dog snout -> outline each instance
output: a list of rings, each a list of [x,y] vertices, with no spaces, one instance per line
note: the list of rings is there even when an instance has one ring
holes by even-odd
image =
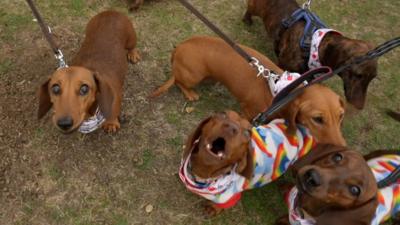
[[[306,186],[309,187],[313,188],[318,187],[322,184],[321,179],[321,177],[319,173],[314,169],[307,170],[303,177],[303,181],[304,181]]]
[[[230,122],[225,122],[223,125],[224,131],[228,134],[234,136],[239,133],[239,129],[238,125],[235,124]]]
[[[71,117],[67,116],[68,117],[64,117],[58,120],[57,121],[57,126],[63,130],[66,131],[70,129],[73,125],[73,119]]]

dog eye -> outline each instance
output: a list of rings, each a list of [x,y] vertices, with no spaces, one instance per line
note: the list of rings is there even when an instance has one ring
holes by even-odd
[[[83,84],[80,89],[80,95],[83,96],[87,94],[89,90],[89,87],[85,84]]]
[[[352,185],[353,186],[349,186],[349,190],[352,195],[358,197],[360,195],[361,191],[360,187]]]
[[[60,94],[61,90],[60,86],[58,84],[54,84],[51,89],[52,89],[53,94],[57,95]]]
[[[336,163],[340,162],[343,158],[343,156],[341,154],[337,153],[332,156],[332,160]]]
[[[318,117],[312,117],[312,119],[315,123],[319,124],[323,124],[324,122],[322,117],[320,116],[316,116]]]

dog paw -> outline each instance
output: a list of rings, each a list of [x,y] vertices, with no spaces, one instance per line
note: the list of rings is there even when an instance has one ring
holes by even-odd
[[[109,121],[111,122],[105,121],[102,125],[103,130],[108,133],[115,133],[120,127],[120,123],[117,121]]]
[[[190,101],[195,101],[199,100],[199,95],[193,91],[189,92],[191,93],[185,93],[185,95],[189,102]]]
[[[208,203],[204,208],[206,218],[207,217],[213,217],[219,214],[224,210],[221,208],[216,207],[213,203]]]
[[[139,51],[136,49],[131,50],[128,54],[128,58],[131,63],[135,64],[139,62],[140,60],[141,62],[141,57]]]

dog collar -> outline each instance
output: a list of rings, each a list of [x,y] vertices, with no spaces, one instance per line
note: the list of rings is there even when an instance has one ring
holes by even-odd
[[[327,33],[332,32],[334,32],[341,35],[341,33],[335,30],[326,28],[322,28],[315,31],[312,37],[309,59],[308,64],[309,69],[314,69],[322,66],[319,56],[319,47],[321,42]]]
[[[80,133],[87,134],[92,132],[100,127],[101,125],[105,120],[105,119],[99,108],[97,108],[95,114],[91,117],[83,121],[78,130]]]

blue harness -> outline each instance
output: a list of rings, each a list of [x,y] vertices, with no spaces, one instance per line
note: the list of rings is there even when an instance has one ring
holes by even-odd
[[[316,30],[323,28],[327,28],[327,26],[322,22],[320,18],[313,13],[311,12],[307,9],[299,8],[288,18],[287,18],[282,21],[282,25],[286,28],[290,27],[297,22],[304,19],[305,23],[304,32],[302,37],[300,41],[300,45],[301,47],[304,51],[306,57],[308,60],[310,48],[311,46],[312,36]]]

